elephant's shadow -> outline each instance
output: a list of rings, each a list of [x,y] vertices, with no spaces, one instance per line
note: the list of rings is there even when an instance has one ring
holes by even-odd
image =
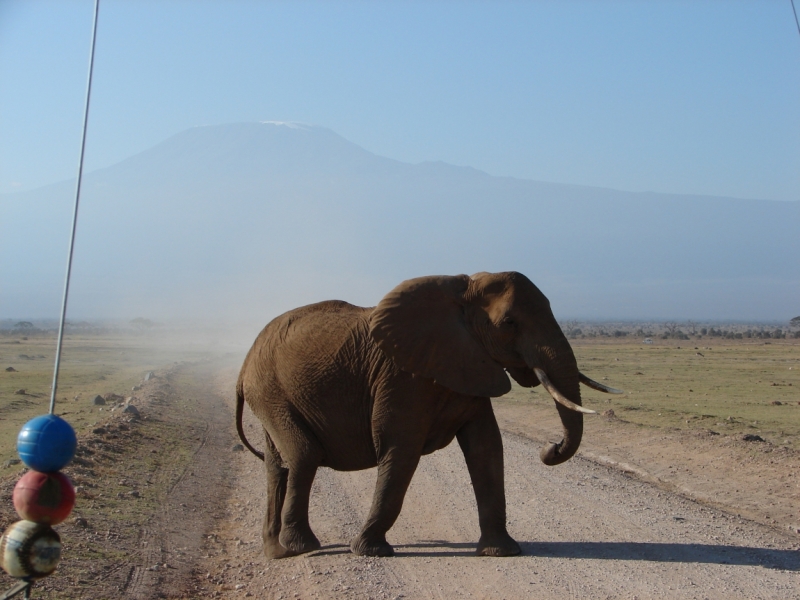
[[[475,552],[475,543],[456,543],[439,540],[431,540],[429,541],[412,544],[398,544],[393,546],[397,557],[447,557],[474,556]],[[350,553],[350,547],[343,544],[331,544],[323,547],[313,555],[342,555]],[[423,548],[438,549],[440,550],[423,551],[414,550]]]
[[[531,557],[639,561],[673,563],[695,563],[748,566],[759,566],[771,569],[800,571],[800,551],[783,550],[744,546],[717,545],[690,543],[614,542],[521,542],[522,555]],[[470,543],[456,543],[438,540],[431,540],[413,544],[399,544],[394,547],[398,557],[473,557],[475,545]],[[349,547],[342,543],[323,546],[315,555],[349,554]]]
[[[757,547],[690,543],[616,542],[529,542],[520,544],[524,555],[564,558],[579,558],[605,560],[622,560],[675,563],[697,563],[748,566],[759,566],[772,569],[800,571],[800,552],[793,550],[782,550]]]

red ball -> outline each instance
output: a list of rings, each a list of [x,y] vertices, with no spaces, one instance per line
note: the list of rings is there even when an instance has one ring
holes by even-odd
[[[42,524],[55,525],[65,520],[71,512],[75,502],[75,491],[68,477],[59,472],[43,473],[31,470],[24,475],[15,486],[13,494],[13,504],[18,514],[22,519]]]

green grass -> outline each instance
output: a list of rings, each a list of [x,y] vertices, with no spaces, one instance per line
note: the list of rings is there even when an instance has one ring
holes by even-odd
[[[106,414],[107,408],[92,406],[92,398],[111,392],[127,397],[133,395],[132,386],[139,384],[147,371],[160,368],[177,360],[191,360],[206,356],[207,352],[194,349],[182,349],[168,339],[133,335],[110,334],[106,335],[66,335],[63,347],[56,407],[56,413],[64,417],[79,432],[89,429]],[[16,457],[15,444],[19,429],[29,419],[48,412],[56,343],[55,336],[32,336],[26,340],[19,336],[0,335],[0,465],[7,460]],[[19,389],[26,390],[26,395],[14,394]],[[6,367],[14,367],[17,372],[6,372]]]
[[[721,432],[748,432],[766,434],[782,443],[786,439],[800,444],[800,344],[794,340],[775,340],[770,343],[743,341],[710,344],[705,340],[646,344],[626,342],[611,342],[603,343],[578,340],[573,345],[581,370],[592,378],[625,391],[623,396],[601,394],[584,388],[584,405],[603,411],[611,408],[619,418],[645,426],[690,429],[705,428]]]

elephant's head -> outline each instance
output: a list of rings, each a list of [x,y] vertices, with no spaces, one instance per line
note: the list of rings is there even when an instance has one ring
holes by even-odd
[[[581,407],[580,382],[610,394],[618,391],[588,379],[579,371],[574,354],[552,313],[548,299],[526,276],[515,272],[508,273],[423,277],[405,281],[384,297],[371,316],[371,333],[381,349],[404,370],[428,378],[449,389],[466,395],[498,397],[512,389],[507,373],[523,386],[533,387],[542,383],[555,400],[564,429],[564,437],[560,443],[542,449],[541,458],[546,465],[560,464],[573,456],[579,447],[583,429],[583,413],[594,413]]]

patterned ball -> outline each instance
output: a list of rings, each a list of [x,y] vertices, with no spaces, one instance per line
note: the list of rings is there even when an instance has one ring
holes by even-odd
[[[22,519],[44,524],[55,525],[65,520],[71,512],[75,502],[75,491],[68,477],[59,472],[45,473],[31,470],[22,477],[15,486],[13,493],[13,504],[18,514]]]
[[[34,579],[50,575],[56,568],[59,562],[61,554],[61,544],[59,535],[47,525],[24,520],[11,524],[0,539],[0,563],[5,571],[13,577]]]
[[[17,450],[21,460],[31,469],[44,473],[57,471],[65,466],[73,458],[77,445],[76,435],[69,423],[55,415],[49,414],[34,418],[26,423],[18,435],[17,444]]]

